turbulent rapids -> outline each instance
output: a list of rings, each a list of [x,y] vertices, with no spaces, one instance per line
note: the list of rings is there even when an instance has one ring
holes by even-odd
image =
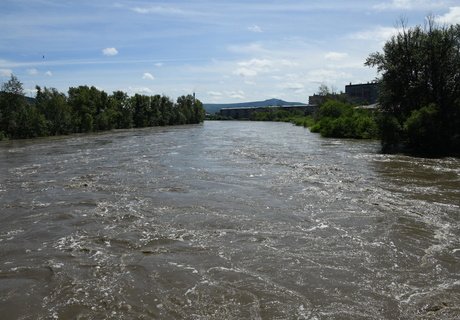
[[[459,319],[460,309],[460,160],[455,158],[431,159],[379,154],[378,142],[324,139],[302,128],[283,123],[235,122],[207,122],[201,125],[118,131],[108,133],[0,143],[0,314],[2,319],[367,319]]]

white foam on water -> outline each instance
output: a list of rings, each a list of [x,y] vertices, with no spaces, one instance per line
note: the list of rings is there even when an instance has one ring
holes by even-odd
[[[5,241],[10,241],[16,238],[16,236],[26,231],[23,229],[14,229],[16,230],[11,230],[5,233],[1,234],[0,235],[0,240],[2,241],[7,240]]]
[[[194,274],[198,274],[199,272],[196,268],[173,262],[168,262],[168,264],[169,264],[176,267],[181,269],[190,271]]]

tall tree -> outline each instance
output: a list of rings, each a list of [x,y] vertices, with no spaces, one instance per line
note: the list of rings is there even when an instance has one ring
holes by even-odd
[[[67,134],[73,131],[71,117],[72,117],[70,105],[68,105],[66,96],[54,88],[49,89],[45,87],[43,90],[37,85],[36,101],[36,105],[39,112],[45,116],[48,134],[55,135]]]
[[[24,96],[23,86],[16,76],[12,75],[11,76],[10,80],[3,84],[1,88],[0,99],[0,127],[1,135],[3,135],[15,138],[23,138],[40,136],[46,134],[46,125],[44,117],[40,114],[35,106],[28,104]]]
[[[22,84],[15,75],[12,74],[10,78],[7,82],[3,83],[1,87],[0,98],[0,131],[3,131],[5,135],[10,135],[13,130],[16,130],[17,122],[16,115],[25,104],[25,101]]]
[[[111,103],[111,108],[114,112],[114,120],[115,124],[114,127],[119,129],[124,128],[133,128],[133,113],[131,104],[127,94],[122,91],[116,91],[109,97],[110,105]]]
[[[429,17],[425,26],[417,26],[413,28],[407,28],[403,22],[398,34],[385,44],[382,52],[372,53],[367,59],[365,65],[375,67],[381,75],[379,102],[384,113],[381,120],[382,140],[384,148],[391,147],[398,144],[403,144],[417,151],[425,152],[444,153],[460,153],[460,25],[450,26],[440,26],[436,24],[433,18]]]

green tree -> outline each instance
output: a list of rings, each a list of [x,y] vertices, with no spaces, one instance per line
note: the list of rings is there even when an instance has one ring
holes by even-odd
[[[183,122],[188,124],[192,124],[199,123],[203,121],[205,116],[205,111],[202,104],[200,100],[196,99],[193,95],[188,95],[186,96],[182,96],[177,99],[177,111],[181,120],[179,123]]]
[[[7,93],[13,94],[19,96],[24,96],[23,85],[19,80],[14,74],[11,74],[10,78],[7,82],[2,85],[1,91]]]
[[[91,95],[95,106],[94,123],[94,130],[99,131],[106,130],[110,130],[114,128],[115,124],[115,113],[111,106],[109,101],[109,97],[107,93],[92,86],[91,91]]]
[[[87,132],[92,131],[93,121],[93,116],[92,116],[95,112],[94,106],[91,100],[90,88],[87,86],[80,86],[75,88],[73,87],[69,88],[68,93],[68,102],[72,109],[72,114],[73,126],[76,132]]]
[[[45,87],[43,90],[37,85],[36,101],[36,105],[39,112],[44,116],[48,134],[53,135],[58,135],[71,133],[73,131],[71,115],[71,109],[67,102],[66,96],[58,91],[54,88],[49,89]]]
[[[384,45],[383,52],[372,53],[367,59],[365,65],[375,67],[381,75],[380,84],[379,102],[384,113],[381,118],[380,125],[382,133],[382,143],[385,148],[397,145],[402,145],[414,148],[421,152],[440,153],[460,153],[460,25],[450,26],[440,26],[436,24],[433,18],[429,17],[425,26],[417,26],[413,28],[408,28],[402,23],[399,33]],[[431,139],[423,139],[429,135],[437,135],[438,143],[433,144]],[[397,132],[386,132],[386,130],[397,130]]]
[[[151,97],[150,103],[150,125],[153,126],[158,126],[160,125],[162,116],[160,111],[162,98],[160,95],[156,95]]]
[[[407,133],[407,142],[412,149],[421,150],[426,147],[433,149],[444,143],[442,136],[432,133],[435,133],[441,125],[440,121],[439,110],[434,104],[412,111],[411,116],[405,121],[404,128]]]
[[[161,114],[161,118],[159,122],[160,125],[162,126],[174,124],[173,119],[173,109],[174,103],[169,99],[171,98],[164,96],[161,97],[160,107],[159,109]]]
[[[194,98],[193,110],[193,114],[192,123],[199,123],[203,122],[205,118],[206,112],[201,101],[197,99]]]
[[[90,87],[86,86],[81,86],[74,88],[69,88],[68,95],[68,102],[72,109],[73,113],[74,129],[75,127],[76,132],[90,132],[96,130],[104,130],[111,129],[114,115],[111,111],[106,113],[107,108],[109,108],[109,99],[107,93],[98,89],[94,86]]]
[[[113,115],[114,127],[119,129],[124,128],[133,128],[133,112],[131,102],[128,96],[125,92],[121,91],[115,91],[109,98],[110,109],[113,110]]]
[[[26,103],[23,90],[23,86],[16,76],[12,74],[9,80],[2,84],[0,94],[0,130],[4,133],[1,135],[11,136],[14,131],[18,130],[18,121],[17,117],[22,108],[24,108]]]
[[[26,138],[46,135],[46,122],[44,117],[37,109],[35,105],[27,103],[24,95],[23,86],[16,76],[12,75],[11,76],[10,80],[3,84],[1,88],[0,99],[0,135],[15,138]]]
[[[136,94],[131,98],[134,113],[133,114],[133,118],[134,126],[139,128],[143,127],[147,127],[149,124],[148,116],[150,112],[150,97],[144,95]]]

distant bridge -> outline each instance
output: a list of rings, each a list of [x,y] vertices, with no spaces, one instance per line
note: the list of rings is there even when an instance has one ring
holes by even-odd
[[[314,113],[319,109],[318,105],[310,104],[308,105],[293,105],[279,106],[257,107],[231,108],[222,108],[220,111],[220,115],[225,117],[229,117],[235,119],[250,119],[251,115],[256,112],[267,112],[279,110],[294,111],[301,111],[305,115],[310,115]]]

